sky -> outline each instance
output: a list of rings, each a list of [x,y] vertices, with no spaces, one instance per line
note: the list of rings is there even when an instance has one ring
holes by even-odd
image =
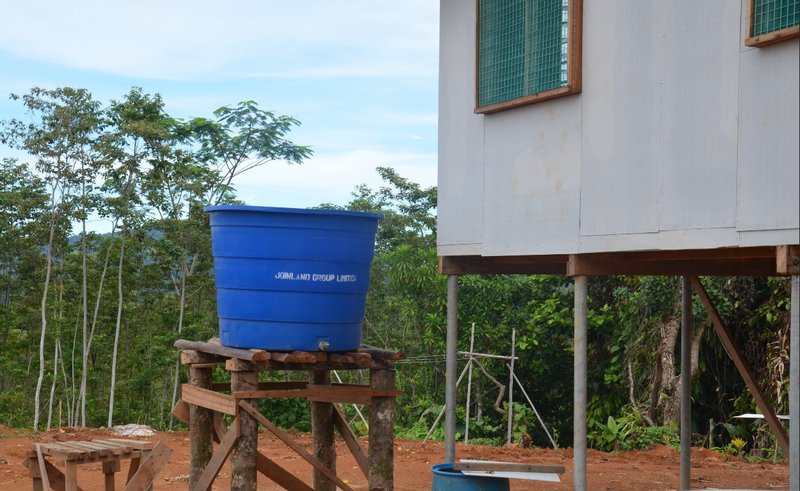
[[[8,100],[9,93],[25,94],[32,88],[83,87],[102,103],[121,98],[134,86],[163,96],[167,113],[177,118],[210,117],[216,108],[246,100],[256,100],[260,108],[295,117],[302,124],[288,135],[297,144],[311,146],[315,154],[299,167],[276,161],[242,175],[236,184],[239,198],[252,205],[308,208],[322,203],[347,204],[356,185],[364,183],[376,189],[382,183],[374,168],[392,166],[399,174],[425,187],[436,185],[437,139],[438,2],[433,0],[136,0],[28,0],[5,3],[2,10],[3,26],[0,30],[0,119],[25,118],[21,102]],[[12,156],[11,150],[0,148],[0,156]]]

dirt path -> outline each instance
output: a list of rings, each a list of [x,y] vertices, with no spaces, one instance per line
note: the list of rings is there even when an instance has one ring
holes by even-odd
[[[676,451],[660,445],[647,451],[612,454],[589,450],[588,457],[589,488],[593,490],[631,490],[676,489],[679,482],[679,457]],[[788,466],[785,461],[775,464],[768,462],[749,463],[745,459],[728,457],[698,447],[693,450],[692,488],[788,489]],[[114,438],[108,431],[93,429],[68,429],[32,434],[0,426],[0,490],[24,491],[32,489],[32,483],[21,463],[32,443],[44,442]],[[471,445],[458,445],[456,457],[461,458],[562,465],[567,469],[560,484],[542,484],[531,481],[512,481],[512,491],[572,489],[572,449],[549,450]],[[397,439],[395,447],[395,490],[400,491],[423,491],[431,488],[432,475],[430,467],[442,461],[443,449],[442,443]],[[186,489],[188,484],[189,445],[187,432],[160,432],[155,436],[136,439],[162,441],[174,450],[170,461],[157,479],[154,490]],[[307,482],[311,482],[311,466],[269,434],[260,433],[258,446],[267,456]],[[338,474],[356,490],[367,490],[366,481],[342,442],[337,441]],[[102,489],[102,473],[100,464],[79,466],[79,484],[86,490]],[[229,489],[230,469],[226,464],[214,486],[215,491]],[[281,489],[265,478],[259,475],[259,489],[272,490]],[[310,434],[294,433],[295,438],[306,448],[310,448]],[[118,475],[117,489],[122,489],[122,477]],[[124,462],[122,475],[127,470]]]

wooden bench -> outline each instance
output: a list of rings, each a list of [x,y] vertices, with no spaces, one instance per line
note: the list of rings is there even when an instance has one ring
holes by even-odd
[[[152,442],[121,439],[107,439],[102,440],[76,441],[34,444],[23,463],[28,470],[33,482],[33,491],[53,490],[76,491],[81,489],[77,483],[77,466],[81,464],[101,463],[104,475],[105,491],[115,490],[114,474],[120,471],[120,461],[125,458],[130,460],[128,475],[126,481],[125,491],[143,491],[151,488],[153,480],[167,462],[172,450],[160,442],[154,446]],[[63,461],[64,473],[59,469],[49,461]]]

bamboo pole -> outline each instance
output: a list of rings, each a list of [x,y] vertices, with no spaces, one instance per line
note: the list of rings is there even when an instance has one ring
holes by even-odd
[[[516,330],[512,328],[512,338],[511,361],[509,369],[510,374],[509,377],[508,411],[507,440],[507,444],[510,445],[513,439],[512,431],[513,415],[513,397],[514,375],[515,353]]]
[[[467,443],[469,438],[470,409],[471,397],[472,371],[472,354],[474,350],[474,345],[475,323],[473,322],[471,327],[470,348],[470,357],[467,363],[468,369],[468,376],[467,395],[465,411],[465,431],[464,442]]]

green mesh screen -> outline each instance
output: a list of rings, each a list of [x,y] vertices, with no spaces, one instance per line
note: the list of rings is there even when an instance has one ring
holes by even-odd
[[[478,106],[485,106],[566,86],[568,0],[479,0],[478,92]]]
[[[752,25],[752,36],[758,36],[800,24],[800,0],[753,0]]]

